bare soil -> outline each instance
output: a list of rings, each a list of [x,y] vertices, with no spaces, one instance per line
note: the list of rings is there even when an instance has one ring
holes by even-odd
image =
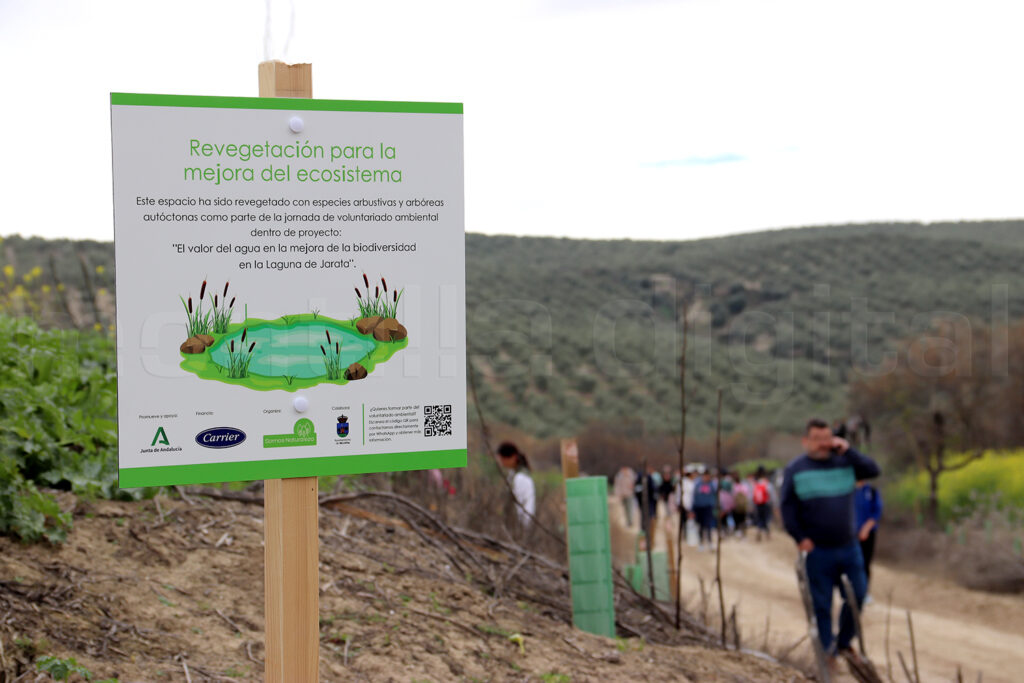
[[[41,653],[74,658],[98,678],[117,677],[121,683],[148,681],[259,681],[263,679],[263,519],[260,505],[196,498],[191,503],[163,498],[156,501],[75,503],[75,528],[65,546],[25,545],[0,537],[0,683],[36,680],[31,663]],[[551,599],[544,592],[512,588],[512,576],[506,577],[501,592],[466,577],[455,554],[439,540],[378,513],[356,514],[323,509],[321,516],[321,645],[320,676],[322,681],[805,681],[798,671],[758,657],[699,645],[700,635],[686,636],[694,644],[664,645],[629,637],[609,639],[580,632],[567,623],[568,599]],[[638,629],[651,624],[635,614]]]

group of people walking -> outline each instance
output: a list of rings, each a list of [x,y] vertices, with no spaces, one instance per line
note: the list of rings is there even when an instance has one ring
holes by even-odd
[[[711,545],[713,532],[717,527],[725,535],[733,535],[742,538],[750,531],[756,531],[757,540],[769,536],[774,514],[776,495],[771,473],[761,467],[745,476],[729,471],[716,472],[701,465],[689,465],[682,473],[667,466],[660,472],[650,466],[644,474],[629,467],[621,467],[614,478],[613,491],[622,504],[627,526],[639,525],[641,529],[657,521],[660,509],[662,515],[678,515],[688,542],[703,549]]]

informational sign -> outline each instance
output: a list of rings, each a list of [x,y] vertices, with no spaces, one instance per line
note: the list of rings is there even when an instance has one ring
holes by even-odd
[[[455,467],[466,465],[465,300],[462,104],[177,96],[113,93],[111,99],[117,300],[119,465],[121,487],[130,487]]]

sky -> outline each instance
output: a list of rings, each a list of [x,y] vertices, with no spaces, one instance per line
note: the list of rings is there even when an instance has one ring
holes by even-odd
[[[534,0],[491,2],[220,0],[133,1],[0,0],[0,49],[7,92],[0,114],[3,148],[0,170],[0,234],[112,239],[109,92],[256,96],[258,63],[266,57],[313,64],[314,96],[333,99],[457,101],[465,106],[466,226],[470,232],[586,238],[689,239],[771,228],[856,222],[965,220],[1024,217],[1024,96],[1020,86],[1024,44],[1019,38],[1024,2],[922,0],[851,1],[753,0]]]

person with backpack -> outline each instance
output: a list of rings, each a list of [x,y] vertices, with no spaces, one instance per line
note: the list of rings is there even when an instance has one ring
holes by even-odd
[[[770,539],[770,522],[772,514],[772,501],[770,495],[770,486],[768,476],[764,467],[758,467],[753,487],[752,498],[755,508],[755,523],[757,527],[756,541],[760,542],[763,535]]]
[[[735,522],[736,535],[740,538],[744,537],[750,506],[751,491],[747,483],[740,477],[734,475],[733,494],[733,518]]]
[[[735,528],[735,520],[733,516],[734,506],[734,502],[733,483],[728,473],[720,472],[718,481],[719,513],[720,533],[730,534]]]
[[[712,479],[710,470],[702,469],[701,477],[695,484],[693,495],[693,513],[699,526],[699,550],[712,547],[711,532],[716,526],[715,509],[717,494],[717,485]]]

